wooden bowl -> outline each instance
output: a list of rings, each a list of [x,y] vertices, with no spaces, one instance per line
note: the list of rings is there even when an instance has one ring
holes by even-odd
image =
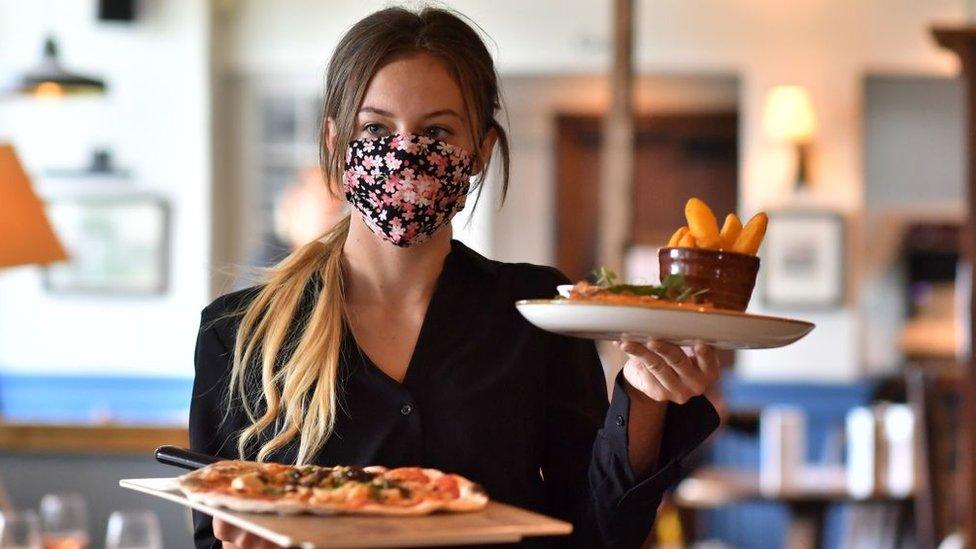
[[[702,298],[717,308],[741,311],[745,311],[750,300],[755,284],[760,262],[759,257],[733,252],[692,248],[664,248],[659,251],[660,270],[662,281],[668,274],[680,274],[684,276],[686,287],[696,290],[708,289]]]

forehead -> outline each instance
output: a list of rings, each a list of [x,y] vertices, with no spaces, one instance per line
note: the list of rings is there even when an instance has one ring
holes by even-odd
[[[462,115],[466,115],[462,92],[454,76],[443,61],[430,54],[419,53],[397,58],[381,67],[372,77],[365,93],[362,105],[388,111],[399,117],[421,116],[429,112],[451,109]]]

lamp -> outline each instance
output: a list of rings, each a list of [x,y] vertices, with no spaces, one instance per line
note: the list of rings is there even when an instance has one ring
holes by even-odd
[[[762,121],[763,127],[768,136],[775,140],[795,145],[797,157],[796,188],[803,189],[809,182],[808,149],[816,128],[816,120],[809,95],[802,86],[777,86],[771,89],[767,96]]]
[[[37,264],[46,264],[67,259],[67,255],[54,232],[45,214],[42,203],[34,193],[27,175],[19,162],[12,145],[0,143],[0,268],[22,265]]]
[[[101,94],[105,92],[106,86],[103,80],[70,72],[61,65],[59,58],[58,46],[53,36],[48,36],[44,42],[42,58],[39,64],[35,67],[26,71],[7,86],[10,92],[29,94],[39,98],[59,98],[65,95],[90,94]]]

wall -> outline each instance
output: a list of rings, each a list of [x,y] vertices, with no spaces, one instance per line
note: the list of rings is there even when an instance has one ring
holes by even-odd
[[[117,156],[118,163],[133,173],[132,186],[167,197],[172,209],[170,291],[159,297],[131,298],[54,297],[43,292],[39,268],[28,267],[0,271],[0,371],[19,371],[39,374],[70,373],[156,374],[185,376],[192,375],[192,351],[201,308],[208,300],[210,178],[209,3],[192,0],[142,1],[140,18],[133,24],[97,23],[94,0],[55,0],[43,2],[0,0],[0,76],[37,63],[44,34],[51,31],[59,38],[63,61],[69,68],[102,76],[110,86],[107,97],[74,99],[54,103],[7,97],[0,101],[0,140],[11,140],[40,187],[44,185],[43,171],[52,168],[78,168],[86,165],[92,147],[109,146]]]

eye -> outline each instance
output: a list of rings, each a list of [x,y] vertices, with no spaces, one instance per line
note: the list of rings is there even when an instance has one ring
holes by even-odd
[[[368,123],[363,126],[363,130],[368,136],[373,137],[380,137],[386,135],[386,129],[383,125],[376,123]]]
[[[430,138],[439,140],[451,135],[450,130],[440,126],[430,126],[424,130],[424,135]]]

